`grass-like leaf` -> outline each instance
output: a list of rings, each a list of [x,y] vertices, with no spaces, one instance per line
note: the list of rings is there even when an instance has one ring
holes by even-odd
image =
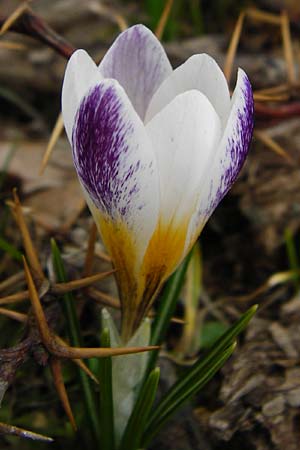
[[[143,445],[147,444],[159,430],[168,418],[188,399],[201,389],[223,365],[233,351],[235,346],[235,340],[238,335],[247,326],[257,309],[256,305],[251,308],[220,338],[209,352],[203,359],[199,359],[187,373],[182,376],[166,394],[164,397],[152,412],[149,419],[149,423],[143,437]]]
[[[113,403],[112,380],[112,361],[111,357],[99,358],[99,368],[100,390],[100,420],[101,442],[101,448],[108,450],[115,450],[114,429]],[[101,347],[110,347],[110,336],[109,331],[106,327],[102,332],[101,337]]]
[[[184,282],[186,272],[188,267],[192,252],[190,252],[176,271],[167,282],[160,300],[158,310],[153,324],[151,336],[151,345],[161,345],[164,339],[170,323],[170,321],[175,311],[177,301]],[[149,356],[148,374],[152,370],[155,365],[159,350],[151,352]]]
[[[159,368],[155,368],[149,375],[142,388],[124,433],[119,450],[136,450],[140,448],[141,439],[155,398],[160,374]]]
[[[100,442],[99,417],[94,393],[91,386],[91,383],[86,374],[79,368],[78,373],[80,383],[82,387],[87,419],[90,424],[92,433],[97,441]],[[71,345],[78,347],[82,346],[82,341],[78,319],[74,303],[74,298],[72,293],[67,293],[62,296],[63,306],[63,311],[65,316],[68,333]],[[58,283],[64,283],[68,281],[60,251],[54,239],[52,239],[51,244],[53,264]]]
[[[286,229],[284,234],[285,238],[286,249],[289,262],[290,268],[296,275],[294,280],[295,290],[296,294],[299,291],[300,287],[299,265],[299,261],[298,257],[297,252],[295,241],[291,231],[288,229]]]
[[[0,237],[0,249],[7,253],[14,259],[21,262],[22,260],[22,254],[15,246],[11,244],[6,240],[4,238]]]

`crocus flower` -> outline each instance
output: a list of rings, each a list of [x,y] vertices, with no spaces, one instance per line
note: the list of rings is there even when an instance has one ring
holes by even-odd
[[[74,163],[88,204],[115,267],[122,308],[123,335],[127,340],[137,328],[165,281],[177,267],[195,242],[211,214],[237,178],[246,157],[253,130],[253,99],[251,86],[246,74],[239,68],[236,86],[231,98],[225,77],[216,62],[206,54],[194,55],[174,71],[162,46],[152,32],[142,25],[135,25],[118,36],[98,67],[84,50],[77,50],[67,64],[62,93],[62,110],[66,131],[73,150]]]

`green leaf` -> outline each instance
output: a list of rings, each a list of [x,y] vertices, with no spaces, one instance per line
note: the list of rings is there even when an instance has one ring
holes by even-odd
[[[256,304],[246,312],[216,343],[204,358],[197,361],[188,372],[181,377],[166,394],[151,414],[147,428],[143,437],[143,445],[146,445],[159,430],[165,422],[175,411],[179,407],[189,398],[195,394],[198,390],[202,388],[221,367],[232,353],[235,345],[235,339],[240,332],[243,331],[257,310]]]
[[[83,392],[84,401],[86,412],[85,416],[90,424],[92,433],[97,441],[100,442],[99,419],[95,396],[91,384],[90,380],[86,374],[78,367],[78,373],[79,379]],[[71,293],[65,293],[62,297],[63,310],[66,322],[68,335],[72,346],[79,347],[82,345],[82,338],[81,336],[79,322],[74,304],[75,299]],[[52,259],[54,268],[58,282],[67,282],[66,274],[62,258],[58,247],[54,239],[51,239]]]
[[[0,249],[7,253],[14,259],[21,262],[22,260],[22,254],[15,246],[11,244],[7,241],[4,238],[0,237]]]
[[[300,268],[295,242],[292,233],[289,229],[285,229],[285,242],[290,268],[296,275],[294,280],[295,290],[296,294],[299,291],[300,287],[300,283],[299,268]]]
[[[190,262],[187,270],[183,289],[184,311],[184,323],[182,329],[182,336],[175,350],[177,358],[183,358],[187,355],[195,354],[199,351],[200,345],[198,333],[200,319],[198,311],[200,297],[203,288],[202,275],[203,270],[200,248],[197,242],[193,248]]]
[[[136,450],[140,448],[140,442],[155,398],[157,390],[160,374],[159,368],[154,368],[148,377],[142,388],[125,430],[119,450]]]
[[[192,252],[190,252],[173,275],[170,278],[167,282],[160,300],[159,307],[153,324],[150,345],[161,345],[164,339],[170,323],[170,321],[175,312],[176,304],[182,288]],[[149,357],[148,373],[152,370],[155,365],[159,351],[152,351]]]
[[[82,341],[81,336],[79,323],[74,303],[74,297],[72,293],[67,293],[62,296],[62,304],[65,317],[66,321],[67,331],[69,338],[73,345],[78,347],[82,345]],[[67,282],[66,274],[62,258],[58,247],[54,239],[51,239],[52,259],[55,272],[56,276],[58,282]]]
[[[113,395],[112,384],[112,361],[111,357],[105,357],[99,359],[100,399],[100,421],[101,443],[101,448],[108,450],[114,450],[115,446],[114,429]],[[108,328],[102,330],[101,339],[101,347],[110,347],[110,334]]]
[[[200,345],[201,349],[207,349],[211,347],[215,342],[217,339],[221,337],[224,332],[228,329],[228,325],[218,321],[206,321],[201,327],[200,341]]]

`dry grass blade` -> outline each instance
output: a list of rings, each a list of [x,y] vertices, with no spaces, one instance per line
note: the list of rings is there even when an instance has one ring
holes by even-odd
[[[224,69],[224,73],[228,83],[230,82],[233,64],[235,57],[243,26],[245,17],[245,12],[242,12],[239,16],[233,33],[230,42],[227,52],[225,60]]]
[[[125,31],[128,27],[128,24],[125,18],[119,13],[112,8],[103,4],[97,3],[98,2],[93,2],[89,5],[89,9],[94,13],[98,14],[99,16],[103,16],[116,23],[121,31]]]
[[[5,21],[2,26],[0,30],[0,36],[6,33],[9,29],[18,19],[28,8],[28,2],[25,2],[18,7],[16,9]]]
[[[265,102],[277,102],[289,100],[290,96],[288,93],[276,94],[267,94],[254,92],[253,97],[254,97],[254,101]]]
[[[204,308],[202,308],[202,313],[205,314],[208,312],[219,321],[224,324],[228,325],[228,321],[226,317],[221,309],[219,304],[216,302],[212,301],[210,297],[203,292],[202,295],[201,300],[203,304]]]
[[[51,156],[53,150],[64,128],[63,117],[62,119],[62,114],[59,114],[49,140],[46,150],[41,163],[40,171],[40,175],[42,175],[48,163]]]
[[[29,292],[28,290],[17,293],[9,295],[5,297],[0,298],[0,305],[6,305],[14,303],[22,302],[29,299]]]
[[[64,345],[59,345],[57,341],[56,343],[53,339],[48,347],[49,352],[60,358],[73,359],[114,356],[120,356],[130,354],[140,353],[159,349],[159,346],[137,347],[129,347],[107,348],[87,348],[71,347]]]
[[[92,372],[84,362],[80,359],[73,359],[73,361],[79,368],[85,372],[87,376],[97,384],[99,384],[99,382],[95,375]]]
[[[0,314],[17,321],[23,323],[25,323],[27,320],[27,315],[22,313],[17,312],[15,311],[0,307]]]
[[[113,17],[121,32],[125,31],[128,27],[128,24],[126,20],[122,15],[115,12],[113,13]]]
[[[277,286],[288,282],[294,279],[295,275],[295,271],[287,271],[283,272],[279,272],[272,275],[260,286],[250,293],[239,297],[234,297],[234,300],[236,300],[244,302],[251,301],[255,299],[260,295],[264,293],[270,289]],[[232,297],[228,298],[225,300],[232,300]]]
[[[94,258],[95,249],[95,245],[97,237],[97,228],[95,223],[93,222],[90,230],[87,249],[84,266],[83,274],[85,277],[90,275],[92,273]]]
[[[173,323],[180,324],[180,325],[184,325],[186,322],[186,321],[178,317],[173,317],[169,320]],[[146,316],[151,319],[152,319],[156,317],[156,315],[154,311],[150,311],[148,315]]]
[[[164,30],[168,19],[174,2],[174,0],[166,0],[165,6],[162,13],[159,21],[155,31],[155,34],[158,39],[161,39],[163,35]]]
[[[79,289],[87,287],[94,283],[95,283],[115,273],[115,269],[110,271],[104,272],[87,277],[78,280],[74,280],[69,282],[64,283],[60,283],[54,284],[51,288],[51,292],[58,294],[61,294],[73,291]]]
[[[29,296],[31,301],[32,308],[36,319],[38,328],[44,345],[48,348],[49,344],[53,340],[53,336],[48,326],[46,318],[42,307],[40,301],[30,270],[25,258],[23,256],[24,269],[29,292]]]
[[[88,289],[88,295],[96,301],[103,305],[111,307],[116,309],[120,309],[121,308],[120,301],[114,297],[108,294],[106,294],[92,287]]]
[[[224,73],[228,82],[230,81],[233,64],[239,42],[244,20],[246,16],[254,20],[274,25],[281,26],[283,43],[284,55],[286,61],[288,81],[292,86],[296,81],[296,75],[293,52],[289,21],[287,13],[283,11],[280,16],[251,8],[249,8],[240,14],[233,33],[231,39],[227,53],[224,66]],[[270,100],[266,98],[259,98],[256,92],[256,100],[261,101],[268,101]],[[286,98],[273,98],[269,101],[287,100]],[[266,94],[265,90],[264,94]]]
[[[16,284],[25,280],[23,271],[19,271],[21,272],[16,273],[0,283],[0,291],[2,291],[15,285]]]
[[[0,48],[10,50],[15,50],[20,51],[25,50],[28,48],[25,45],[20,43],[8,41],[1,41],[0,44]]]
[[[294,60],[292,44],[290,29],[289,19],[287,14],[284,10],[281,14],[281,25],[283,44],[284,56],[286,61],[288,81],[292,84],[296,82],[296,74]]]
[[[253,8],[248,8],[246,11],[247,16],[254,20],[275,25],[280,25],[281,23],[281,19],[278,15],[263,11]]]
[[[73,362],[85,372],[96,384],[100,384],[98,380],[93,373],[84,362],[80,359],[73,359]],[[55,339],[58,343],[62,345],[67,346],[67,344],[63,339],[56,335],[55,334]]]
[[[59,396],[61,402],[63,406],[65,412],[71,424],[74,431],[76,431],[77,427],[67,394],[63,379],[61,367],[61,362],[56,358],[51,358],[50,365],[51,369],[56,390]]]
[[[33,272],[34,278],[39,286],[42,284],[45,278],[39,260],[37,252],[33,244],[23,213],[21,204],[15,188],[13,191],[14,202],[14,206],[13,211],[16,221],[21,233],[26,255],[30,265]]]
[[[70,347],[66,345],[60,344],[58,340],[56,340],[54,335],[49,329],[45,315],[41,305],[39,297],[36,289],[26,260],[23,258],[25,274],[26,276],[32,308],[35,316],[42,341],[45,346],[51,354],[60,358],[75,359],[97,357],[117,356],[127,354],[138,353],[158,349],[157,346],[140,347],[98,348],[88,348]]]
[[[277,143],[264,131],[258,130],[254,132],[255,137],[262,142],[265,146],[278,155],[282,157],[287,160],[290,164],[294,164],[294,162],[291,156]]]
[[[50,292],[57,294],[62,294],[87,287],[94,283],[95,283],[116,272],[114,270],[109,271],[93,275],[92,276],[72,281],[65,283],[59,283],[55,284],[51,287]],[[22,302],[29,299],[29,290],[24,291],[20,292],[3,297],[0,297],[0,305]],[[48,284],[47,284],[45,292],[48,292]],[[110,306],[113,301],[111,301],[109,306]],[[107,294],[103,294],[104,297]],[[117,300],[114,301],[117,302]]]
[[[268,88],[266,88],[255,90],[254,94],[269,95],[281,94],[289,92],[290,88],[289,84],[285,83],[283,84],[282,84]]]
[[[20,428],[10,425],[2,423],[0,423],[0,435],[11,435],[25,438],[37,441],[46,442],[53,442],[53,439],[49,437],[36,433]]]
[[[101,17],[105,17],[117,24],[121,32],[128,28],[128,25],[124,17],[120,14],[115,11],[110,7],[101,4],[96,2],[92,2],[89,6],[89,10]]]
[[[185,325],[187,322],[184,320],[180,318],[176,317],[172,317],[170,320],[171,323],[173,323],[181,325]]]

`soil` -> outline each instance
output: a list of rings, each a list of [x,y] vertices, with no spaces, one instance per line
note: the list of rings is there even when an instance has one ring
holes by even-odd
[[[215,321],[228,325],[253,304],[259,303],[258,312],[239,341],[236,351],[221,371],[193,401],[180,410],[152,445],[150,449],[195,450],[298,450],[300,439],[300,288],[299,284],[300,194],[300,129],[299,112],[285,114],[281,117],[263,112],[261,105],[279,110],[284,104],[287,108],[299,102],[299,34],[297,2],[287,2],[291,21],[297,72],[297,80],[288,97],[280,101],[260,103],[256,112],[256,131],[248,158],[236,184],[213,215],[200,238],[203,275],[198,310],[202,322]],[[47,46],[28,37],[7,33],[2,40],[24,45],[23,49],[0,48],[0,168],[0,238],[12,244],[13,248],[0,250],[0,298],[25,290],[20,253],[24,251],[21,236],[7,205],[12,198],[12,188],[17,187],[31,235],[43,268],[53,281],[53,269],[50,262],[50,238],[55,237],[62,251],[69,279],[79,278],[82,274],[92,221],[83,201],[66,138],[63,134],[57,142],[44,174],[39,174],[42,158],[60,108],[60,92],[66,60]],[[26,334],[24,326],[1,316],[1,349],[14,348],[15,353],[1,353],[0,392],[4,395],[0,421],[48,432],[52,428],[57,436],[55,449],[71,448],[63,426],[66,420],[50,380],[49,359],[42,346],[38,335]],[[40,0],[33,9],[51,26],[75,47],[87,48],[96,60],[100,60],[117,32],[114,15],[95,7],[95,2],[87,2],[60,0],[49,2]],[[242,66],[248,74],[254,89],[264,89],[287,82],[287,67],[283,54],[280,28],[269,25],[250,23],[246,25],[233,67]],[[226,15],[223,30],[220,26],[199,37],[186,18],[183,34],[166,43],[166,49],[175,67],[194,53],[208,52],[223,66],[228,44],[234,24],[233,18]],[[161,393],[167,388],[194,355],[188,351],[178,359],[176,353],[182,332],[182,325],[173,325],[161,360],[162,374]],[[101,306],[92,307],[88,299],[93,296],[91,290],[79,295],[78,310],[87,342],[93,346]],[[132,22],[142,21],[147,17],[138,2],[115,2],[109,6]],[[48,321],[59,334],[63,327],[57,307],[51,308],[49,297],[45,305]],[[110,263],[101,258],[105,248],[97,241],[93,273],[110,269]],[[111,296],[118,295],[112,278],[97,283],[96,288]],[[20,440],[7,436],[1,439],[0,449],[20,449]],[[0,3],[0,15],[8,15],[20,2],[4,0]],[[262,2],[269,12],[277,14],[284,2]],[[280,152],[260,137],[263,132],[280,146]],[[21,313],[28,312],[28,305],[15,303],[13,309]],[[22,441],[22,449],[38,448],[30,441]],[[176,313],[182,316],[184,308],[184,292]],[[72,380],[71,369],[66,365],[66,377]],[[296,269],[293,276],[283,275],[292,269]],[[49,448],[49,444],[38,444],[40,449]],[[79,441],[71,446],[81,445]]]

